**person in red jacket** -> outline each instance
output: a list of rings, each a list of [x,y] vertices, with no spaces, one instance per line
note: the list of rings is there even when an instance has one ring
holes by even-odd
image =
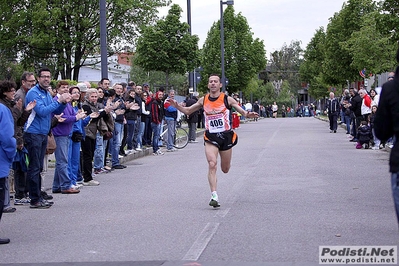
[[[360,89],[359,92],[359,94],[362,99],[361,110],[361,114],[363,117],[363,121],[369,122],[369,116],[371,113],[371,103],[372,101],[370,97],[365,89]]]
[[[151,126],[153,133],[153,138],[152,142],[153,150],[153,155],[162,155],[164,154],[161,150],[159,146],[159,142],[162,125],[164,116],[164,105],[163,101],[164,93],[161,91],[157,91],[154,98],[152,99],[151,104]]]

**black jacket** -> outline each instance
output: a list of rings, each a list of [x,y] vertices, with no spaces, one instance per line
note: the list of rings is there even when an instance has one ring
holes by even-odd
[[[326,104],[326,108],[328,109],[328,113],[331,114],[339,112],[340,108],[339,106],[339,102],[336,98],[330,99],[332,98],[328,98]]]
[[[138,115],[138,110],[136,110],[126,109],[125,116],[126,120],[136,120]],[[137,103],[136,102],[135,98],[133,98],[129,96],[126,100],[126,102],[133,102]]]
[[[355,95],[356,96],[353,96],[350,103],[352,103],[351,104],[350,108],[353,113],[354,111],[354,113],[356,117],[360,117],[361,115],[362,98],[361,97],[357,92]]]
[[[357,139],[358,139],[360,143],[366,143],[370,141],[373,137],[372,132],[370,126],[366,125],[363,125],[359,127],[357,131]]]
[[[396,71],[394,80],[386,82],[387,83],[383,84],[376,116],[374,120],[374,128],[376,137],[382,141],[386,141],[395,134],[398,139],[399,135],[399,70],[399,66]],[[399,172],[399,146],[397,141],[391,151],[390,158],[390,172],[394,173]]]
[[[116,95],[115,99],[113,101],[114,103],[118,101],[121,101],[121,104],[114,110],[118,110],[121,109],[126,110],[126,107],[122,96]],[[116,115],[115,122],[122,123],[124,122],[124,114],[119,114],[121,115]]]
[[[188,116],[187,117],[187,122],[190,123],[197,123],[198,121],[198,117],[199,111],[196,111],[194,112]],[[192,98],[187,100],[186,103],[186,107],[190,107],[191,106],[197,102],[197,98],[195,97]]]

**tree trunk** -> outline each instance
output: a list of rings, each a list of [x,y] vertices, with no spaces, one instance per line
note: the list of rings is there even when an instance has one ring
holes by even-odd
[[[166,78],[166,90],[167,90],[171,89],[169,87],[169,72],[167,71],[165,72]]]
[[[81,65],[83,54],[83,52],[84,48],[83,48],[79,45],[76,47],[74,59],[73,76],[73,80],[78,81],[79,77],[79,75],[80,69],[82,65]]]

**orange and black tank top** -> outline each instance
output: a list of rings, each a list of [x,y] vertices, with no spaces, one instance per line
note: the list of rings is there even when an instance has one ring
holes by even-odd
[[[213,98],[208,94],[204,96],[204,101],[203,105],[205,121],[205,129],[211,133],[218,133],[231,130],[231,108],[228,104],[227,96],[222,92],[217,98]]]

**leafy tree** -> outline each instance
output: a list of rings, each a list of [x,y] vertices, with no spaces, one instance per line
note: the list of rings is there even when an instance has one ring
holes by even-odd
[[[352,63],[352,57],[349,51],[345,47],[345,42],[350,39],[353,33],[359,30],[359,28],[362,23],[364,16],[376,10],[376,4],[371,0],[350,0],[342,6],[343,7],[339,13],[335,13],[327,27],[325,46],[326,54],[324,65],[324,79],[328,84],[341,85],[346,84],[346,80],[356,80],[358,77],[358,71],[364,68],[357,69]]]
[[[290,85],[290,87],[297,90],[301,88],[301,84],[299,76],[299,69],[302,62],[303,61],[302,56],[303,50],[300,46],[301,42],[299,41],[292,41],[288,47],[285,43],[279,51],[275,51],[271,53],[270,64],[270,72],[268,77],[270,81],[275,81],[279,80],[288,81]]]
[[[268,83],[260,85],[258,90],[256,95],[260,95],[255,99],[259,99],[262,104],[270,104],[274,102],[277,97],[276,93],[273,86],[271,82],[268,82]]]
[[[143,35],[138,39],[137,46],[137,56],[134,63],[141,67],[146,71],[163,71],[166,75],[166,85],[169,86],[169,77],[170,73],[183,74],[193,69],[198,65],[199,59],[198,43],[199,39],[197,35],[191,35],[189,31],[189,25],[184,22],[180,22],[180,19],[182,10],[179,5],[173,5],[169,11],[165,19],[160,20],[153,26],[148,26],[144,28]]]
[[[84,4],[79,0],[55,0],[51,1],[41,0],[34,1],[22,0],[10,0],[8,1],[0,1],[0,11],[2,22],[0,29],[0,49],[19,56],[24,67],[29,68],[43,64],[53,68],[54,78],[60,73],[62,79],[72,79],[77,80],[80,67],[85,65],[85,59],[90,55],[97,54],[99,50],[100,39],[99,32],[99,0],[85,0]],[[108,0],[107,5],[107,39],[110,51],[118,51],[128,44],[133,44],[141,26],[153,23],[157,18],[157,8],[168,5],[169,0]]]
[[[225,74],[228,81],[228,91],[231,92],[245,91],[250,89],[249,85],[254,76],[258,74],[266,65],[266,59],[264,45],[263,41],[257,39],[253,39],[253,35],[246,19],[241,13],[235,15],[233,6],[228,6],[224,12],[224,22],[225,52]],[[202,76],[205,77],[212,73],[221,73],[220,21],[213,23],[206,39],[202,50],[201,65],[203,68]],[[203,77],[199,87],[206,88],[207,79]]]
[[[328,86],[323,80],[323,70],[322,66],[325,59],[325,43],[326,35],[322,26],[316,32],[308,44],[304,53],[304,60],[301,65],[299,70],[302,81],[309,83],[308,94],[315,98],[323,97],[327,94],[327,90]]]
[[[343,47],[348,51],[352,58],[351,66],[355,69],[360,69],[367,68],[367,73],[380,73],[390,71],[393,69],[396,64],[395,56],[396,52],[396,46],[390,39],[390,35],[382,34],[377,27],[377,21],[380,14],[378,10],[365,15],[362,22],[359,30],[352,33],[350,39],[343,43]]]
[[[392,42],[396,42],[399,38],[399,33],[397,29],[399,28],[399,0],[385,0],[380,2],[380,7],[381,12],[380,13],[379,19],[377,22],[377,27],[381,32],[384,35],[389,35],[392,41]]]
[[[286,105],[290,105],[292,100],[293,94],[291,91],[291,87],[289,82],[286,79],[282,84],[282,88],[279,94],[277,95],[276,100],[277,103]]]
[[[134,81],[139,85],[146,83],[150,84],[150,87],[156,89],[162,86],[166,87],[165,81],[166,79],[166,73],[159,71],[144,71],[144,69],[134,63],[135,56],[133,56],[131,72],[130,73],[130,78]],[[177,74],[169,74],[169,86],[165,89],[170,89],[172,88],[177,91],[177,94],[182,95],[186,95],[188,88],[188,80],[185,75]]]

